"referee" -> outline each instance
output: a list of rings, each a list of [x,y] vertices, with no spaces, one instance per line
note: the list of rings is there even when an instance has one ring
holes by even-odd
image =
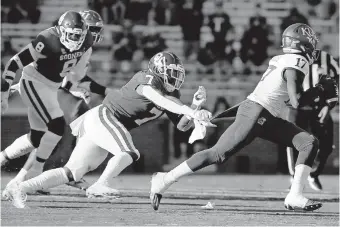
[[[319,176],[323,170],[328,157],[331,153],[333,148],[333,121],[329,114],[331,107],[326,105],[324,106],[318,106],[313,110],[303,110],[289,109],[288,113],[287,120],[293,122],[298,126],[308,131],[318,138],[319,142],[319,150],[314,162],[312,170],[308,179],[309,184],[311,188],[317,191],[321,191],[322,187]],[[319,82],[320,76],[324,74],[329,76],[336,80],[337,84],[339,84],[339,68],[338,64],[331,55],[324,51],[320,51],[319,57],[310,67],[310,71],[309,75],[305,77],[303,84],[303,90],[305,91],[314,86]],[[294,148],[287,147],[287,160],[289,172],[292,180],[294,173],[294,166],[298,153]]]

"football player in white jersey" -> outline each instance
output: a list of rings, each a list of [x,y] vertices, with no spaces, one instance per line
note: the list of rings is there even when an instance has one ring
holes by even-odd
[[[283,48],[283,55],[275,56],[270,60],[268,69],[263,75],[255,90],[241,104],[238,109],[235,120],[231,126],[225,131],[216,144],[211,148],[202,151],[195,154],[190,158],[169,172],[159,172],[154,174],[151,181],[151,187],[150,198],[154,211],[158,209],[163,192],[182,177],[191,174],[196,171],[212,164],[221,163],[227,160],[234,154],[250,143],[257,137],[290,147],[294,147],[300,152],[296,163],[294,179],[290,191],[286,197],[284,203],[285,207],[292,210],[301,209],[306,211],[310,211],[318,209],[323,205],[319,202],[314,201],[303,196],[303,188],[309,174],[318,149],[318,141],[315,137],[293,124],[280,118],[280,113],[286,109],[288,103],[295,108],[300,108],[300,96],[302,93],[302,83],[309,70],[309,66],[317,57],[316,45],[318,40],[312,28],[305,24],[299,23],[290,26],[285,30],[282,36]]]

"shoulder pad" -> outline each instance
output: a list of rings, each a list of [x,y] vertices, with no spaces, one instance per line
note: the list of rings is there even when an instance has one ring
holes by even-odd
[[[52,28],[47,29],[38,34],[36,38],[31,42],[36,51],[46,56],[50,55],[52,53],[60,51],[61,45],[57,32],[53,29],[56,29],[52,27]]]
[[[136,74],[137,77],[138,75],[138,83],[141,85],[149,85],[155,89],[163,93],[166,93],[166,91],[163,84],[163,81],[157,76],[152,75],[144,71],[141,71]]]
[[[309,72],[309,65],[308,60],[304,57],[300,55],[294,54],[283,54],[285,55],[276,56],[280,58],[278,59],[277,60],[278,64],[283,68],[293,68],[298,70],[302,72],[306,76]],[[273,59],[274,60],[275,56]]]

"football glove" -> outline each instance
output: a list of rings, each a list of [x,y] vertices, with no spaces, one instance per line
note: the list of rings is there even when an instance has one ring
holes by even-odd
[[[197,110],[195,111],[193,116],[192,117],[197,120],[202,121],[204,121],[209,122],[211,117],[212,117],[211,111],[210,113],[208,110],[204,110],[204,109],[202,110]]]
[[[206,101],[207,96],[206,94],[206,90],[203,86],[199,86],[198,90],[196,92],[193,97],[192,104],[197,108],[201,107]]]
[[[317,83],[315,87],[318,87],[322,92],[322,97],[324,100],[325,104],[329,106],[331,110],[338,102],[338,94],[339,96],[338,90],[338,86],[335,80],[331,77],[327,75],[322,75],[320,78],[319,82]]]

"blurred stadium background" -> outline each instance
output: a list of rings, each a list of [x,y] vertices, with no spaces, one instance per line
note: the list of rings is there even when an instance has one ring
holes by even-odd
[[[190,103],[193,95],[199,85],[205,86],[208,92],[207,108],[215,113],[244,100],[256,85],[267,66],[268,60],[273,56],[281,53],[281,33],[290,24],[298,22],[309,23],[319,34],[321,39],[319,48],[328,51],[339,61],[339,2],[331,0],[168,0],[1,0],[1,9],[1,71],[9,59],[41,31],[53,25],[62,13],[68,10],[82,10],[90,8],[100,13],[105,21],[103,42],[95,46],[88,75],[103,85],[119,88],[127,82],[134,72],[144,68],[151,55],[167,48],[183,59],[187,74],[182,93],[182,101]],[[186,142],[190,133],[177,133],[167,119],[161,119],[136,129],[132,133],[135,144],[143,155],[141,160],[125,171],[139,173],[156,171],[173,167],[195,152],[213,144],[230,122],[221,123],[219,129],[209,131],[205,140],[189,146]],[[287,173],[286,154],[279,154],[277,146],[259,139],[230,160],[227,164],[217,167],[213,166],[205,171],[224,173],[259,173],[264,174]],[[17,94],[10,97],[10,107],[6,115],[2,116],[1,133],[1,148],[5,148],[19,136],[27,132],[29,128],[26,115],[26,108]],[[338,120],[339,108],[338,106],[331,112],[335,123],[334,132],[334,151],[329,158],[324,174],[339,174],[339,125]],[[65,152],[55,154],[49,165],[54,165],[53,160],[67,161],[70,152],[65,147]],[[13,162],[6,170],[13,171],[22,166],[26,156]],[[93,94],[90,105],[95,106],[100,103],[101,98]]]

